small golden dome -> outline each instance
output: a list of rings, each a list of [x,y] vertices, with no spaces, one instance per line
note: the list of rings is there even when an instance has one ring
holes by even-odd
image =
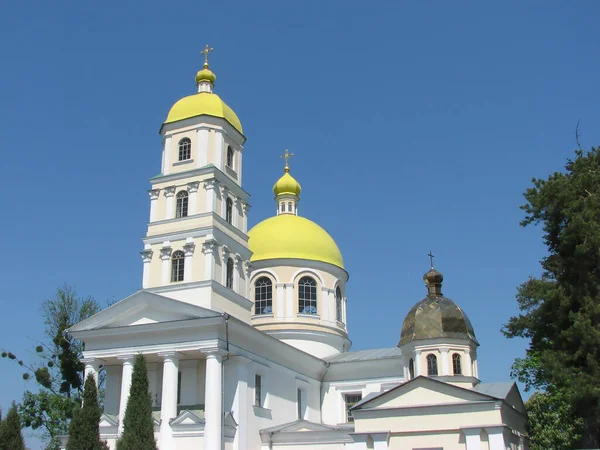
[[[216,75],[210,69],[206,68],[203,69],[197,72],[196,77],[196,82],[197,84],[203,81],[207,81],[213,84],[215,83],[216,79]]]
[[[275,183],[273,187],[273,191],[276,197],[284,194],[299,196],[301,192],[301,186],[289,173],[289,167],[286,166],[284,175]]]

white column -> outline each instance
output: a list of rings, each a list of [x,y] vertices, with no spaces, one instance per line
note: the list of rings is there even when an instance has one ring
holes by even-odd
[[[275,307],[274,311],[276,319],[283,319],[285,310],[285,283],[276,283],[276,294],[274,299]]]
[[[149,283],[150,269],[153,251],[149,249],[145,249],[144,251],[140,252],[143,262],[143,270],[142,289],[145,289],[149,287]]]
[[[156,219],[156,212],[157,202],[159,197],[160,191],[159,189],[153,189],[148,191],[150,199],[150,221],[151,223],[155,221]]]
[[[242,215],[242,203],[239,197],[235,197],[234,199],[233,222],[233,226],[239,229],[241,228],[240,225],[240,219]]]
[[[171,164],[171,143],[172,139],[171,135],[166,135],[164,139],[163,158],[163,162],[162,173],[167,176],[170,172]]]
[[[221,209],[220,214],[223,219],[225,219],[226,215],[226,202],[228,197],[228,193],[229,191],[225,185],[221,184],[219,184],[219,190],[221,201]]]
[[[122,372],[121,389],[119,409],[118,435],[121,435],[123,430],[125,414],[128,400],[133,370],[134,355],[124,355],[118,357],[122,362]]]
[[[166,214],[164,219],[171,219],[175,217],[174,199],[174,195],[176,187],[175,186],[171,186],[164,189],[164,194],[166,198]]]
[[[373,449],[376,450],[387,450],[388,448],[388,441],[389,433],[371,433],[370,435],[373,440],[373,445],[374,443]]]
[[[199,186],[199,182],[192,182],[187,184],[187,189],[189,194],[188,211],[188,215],[193,215],[197,213],[198,207],[197,209],[198,199],[197,194]]]
[[[422,375],[421,366],[421,350],[414,350],[414,354],[415,372],[415,377],[421,375]]]
[[[101,361],[94,358],[81,358],[81,362],[85,364],[83,381],[84,385],[90,373],[94,377],[97,387],[98,385],[98,374],[100,369]]]
[[[285,317],[289,319],[293,319],[297,311],[294,308],[293,296],[294,294],[294,283],[285,283],[285,290],[286,312]]]
[[[488,435],[489,445],[489,450],[505,450],[507,447],[504,442],[503,427],[500,426],[496,427],[486,427],[486,431]]]
[[[464,355],[464,368],[462,368],[464,376],[474,376],[472,368],[472,364],[470,352],[471,351],[467,350]]]
[[[181,380],[181,384],[180,405],[196,405],[198,402],[197,394],[198,374],[198,364],[199,360],[188,360],[180,362]]]
[[[224,140],[223,135],[221,131],[215,131],[215,166],[220,170],[224,172],[223,156],[224,150]]]
[[[206,354],[205,405],[205,427],[204,450],[222,450],[222,421],[223,417],[222,406],[222,359],[221,355],[215,352]]]
[[[193,272],[192,268],[195,245],[192,241],[188,241],[183,247],[184,252],[185,256],[184,263],[184,282],[190,282],[194,280],[192,280]],[[187,238],[191,240],[193,238]]]
[[[214,239],[209,237],[202,245],[202,251],[204,255],[204,270],[205,268],[204,279],[207,280],[213,280],[215,277],[215,258],[218,245],[217,241]]]
[[[197,155],[197,168],[205,167],[208,163],[208,140],[209,130],[206,128],[197,128],[197,144],[198,148]]]
[[[220,281],[223,286],[226,286],[227,266],[228,259],[230,258],[230,253],[229,249],[226,245],[222,245],[224,246],[221,246],[221,279]]]
[[[247,234],[248,228],[248,217],[249,211],[251,207],[248,203],[243,202],[242,205],[242,215],[243,213],[242,222],[242,231]]]
[[[173,439],[170,424],[170,420],[177,416],[178,370],[179,358],[176,352],[159,353],[159,356],[164,358],[163,369],[162,398],[161,403],[161,415],[160,436],[159,441],[161,450],[173,450]]]
[[[248,366],[250,361],[243,357],[237,356],[231,360],[233,363],[232,368],[235,372],[235,377],[237,384],[233,402],[232,412],[237,423],[238,427],[234,440],[234,450],[248,450],[248,445],[249,423],[248,414],[251,409],[250,399],[248,394],[249,372]]]
[[[318,305],[317,313],[320,315],[323,320],[330,321],[331,297],[333,290],[322,286],[321,301],[321,305]]]
[[[463,430],[465,437],[466,450],[480,450],[481,446],[481,442],[480,437],[481,429],[477,428],[473,428],[471,429],[467,429]]]
[[[240,286],[241,272],[243,269],[243,263],[241,255],[235,253],[234,258],[234,270],[233,285],[233,289],[236,293],[240,293]]]
[[[250,299],[251,291],[250,293],[251,288],[250,281],[252,269],[252,265],[251,265],[250,261],[245,261],[243,265],[245,267],[243,267],[245,278],[245,297],[249,299]]]
[[[165,242],[160,250],[160,257],[162,261],[162,286],[169,284],[170,279],[169,277],[171,256],[172,250],[168,242]]]
[[[210,179],[205,181],[203,185],[206,192],[206,206],[207,212],[216,212],[216,191],[217,183],[215,179]]]
[[[448,352],[448,348],[441,348],[440,350],[441,356],[440,354],[441,362],[441,376],[450,375],[449,370]]]

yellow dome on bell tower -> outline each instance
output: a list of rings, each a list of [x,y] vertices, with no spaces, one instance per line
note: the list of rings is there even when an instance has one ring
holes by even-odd
[[[208,55],[213,49],[208,46],[201,52],[205,57],[204,65],[202,70],[198,71],[195,78],[198,91],[196,94],[187,96],[177,101],[171,108],[163,125],[203,115],[212,116],[226,120],[230,125],[243,135],[243,130],[241,122],[236,114],[218,95],[213,92],[214,84],[216,80],[216,75],[210,70],[208,62]]]

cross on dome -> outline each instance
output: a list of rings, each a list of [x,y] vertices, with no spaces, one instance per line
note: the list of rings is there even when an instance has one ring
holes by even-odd
[[[210,48],[208,44],[206,44],[205,48],[199,53],[204,54],[205,59],[204,62],[204,69],[208,69],[209,68],[208,59],[209,53],[215,49],[211,47]]]
[[[431,249],[430,252],[429,251],[428,255],[430,258],[430,263],[431,269],[434,269],[434,261],[433,263],[434,255],[432,253]]]
[[[291,156],[296,156],[292,153],[290,153],[288,149],[286,149],[284,155],[283,155],[279,157],[285,159],[285,167],[284,169],[286,173],[289,172],[289,158],[293,157]]]

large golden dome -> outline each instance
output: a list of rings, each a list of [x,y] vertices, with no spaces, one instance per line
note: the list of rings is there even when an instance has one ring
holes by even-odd
[[[321,227],[308,219],[292,214],[281,214],[260,222],[248,232],[250,249],[253,253],[251,262],[273,259],[300,259],[318,261],[331,264],[344,269],[343,257],[337,245],[331,236]]]

